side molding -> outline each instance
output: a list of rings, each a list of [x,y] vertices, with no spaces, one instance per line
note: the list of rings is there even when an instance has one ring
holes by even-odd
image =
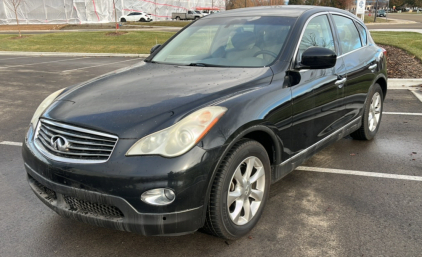
[[[303,150],[299,153],[285,161],[279,165],[277,165],[273,171],[272,178],[272,183],[274,183],[281,179],[287,175],[291,172],[297,167],[316,153],[327,146],[339,140],[353,132],[361,127],[362,121],[362,116],[360,116],[354,120],[343,127],[337,130],[330,135],[321,140],[313,145]]]

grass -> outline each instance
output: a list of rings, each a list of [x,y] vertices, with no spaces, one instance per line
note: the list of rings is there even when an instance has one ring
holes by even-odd
[[[70,32],[66,33],[36,34],[16,40],[16,34],[0,35],[0,51],[19,51],[42,52],[77,52],[100,53],[122,53],[149,54],[151,47],[157,43],[161,44],[168,40],[175,33],[169,32],[131,32],[118,36],[107,36],[107,32]]]
[[[394,46],[405,50],[411,54],[416,56],[418,59],[422,60],[422,34],[418,33],[410,32],[370,32],[373,38],[376,43]],[[395,53],[390,53],[393,54]]]
[[[366,24],[370,23],[374,23],[374,17],[372,13],[371,16],[365,15],[364,19],[364,23]],[[378,17],[377,16],[375,24],[376,23],[386,23],[391,21],[389,20],[388,20],[384,17]]]

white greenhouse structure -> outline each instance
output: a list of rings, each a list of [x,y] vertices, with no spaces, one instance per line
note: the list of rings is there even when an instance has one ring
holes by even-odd
[[[93,23],[105,23],[114,21],[114,9],[113,0],[23,0],[18,9],[18,16],[20,24],[63,24],[70,23],[74,24]],[[183,12],[189,10],[225,10],[225,0],[115,0],[115,4],[118,18],[131,12],[145,12],[152,15],[154,20],[170,20],[172,12]],[[13,0],[0,0],[0,24],[16,24],[15,16],[12,3]]]

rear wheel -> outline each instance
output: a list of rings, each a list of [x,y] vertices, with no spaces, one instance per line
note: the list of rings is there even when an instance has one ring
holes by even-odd
[[[207,212],[206,224],[203,230],[213,235],[226,239],[236,239],[245,235],[250,232],[259,220],[268,197],[270,185],[270,162],[265,148],[257,142],[252,140],[242,140],[235,145],[226,156],[219,169],[212,186]]]
[[[143,17],[142,19],[141,17],[140,22],[145,22],[146,21]]]
[[[381,122],[383,106],[383,101],[384,99],[382,90],[379,84],[374,84],[372,91],[369,95],[366,104],[365,104],[361,127],[350,135],[355,139],[362,140],[369,140],[373,139],[377,132],[379,128]]]
[[[178,16],[177,15],[176,20],[180,20],[180,17]]]

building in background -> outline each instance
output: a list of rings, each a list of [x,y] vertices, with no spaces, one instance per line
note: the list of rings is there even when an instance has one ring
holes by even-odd
[[[21,24],[44,24],[48,23],[52,24],[81,23],[105,23],[114,21],[114,15],[113,0],[26,0],[20,6],[18,12],[19,20]],[[183,12],[187,10],[196,10],[197,8],[203,10],[207,8],[214,9],[225,10],[225,0],[116,0],[117,18],[133,11],[140,12],[145,12],[152,15],[154,20],[166,20],[171,19],[171,12]],[[8,0],[0,0],[0,24],[16,24],[15,17],[12,6]]]

